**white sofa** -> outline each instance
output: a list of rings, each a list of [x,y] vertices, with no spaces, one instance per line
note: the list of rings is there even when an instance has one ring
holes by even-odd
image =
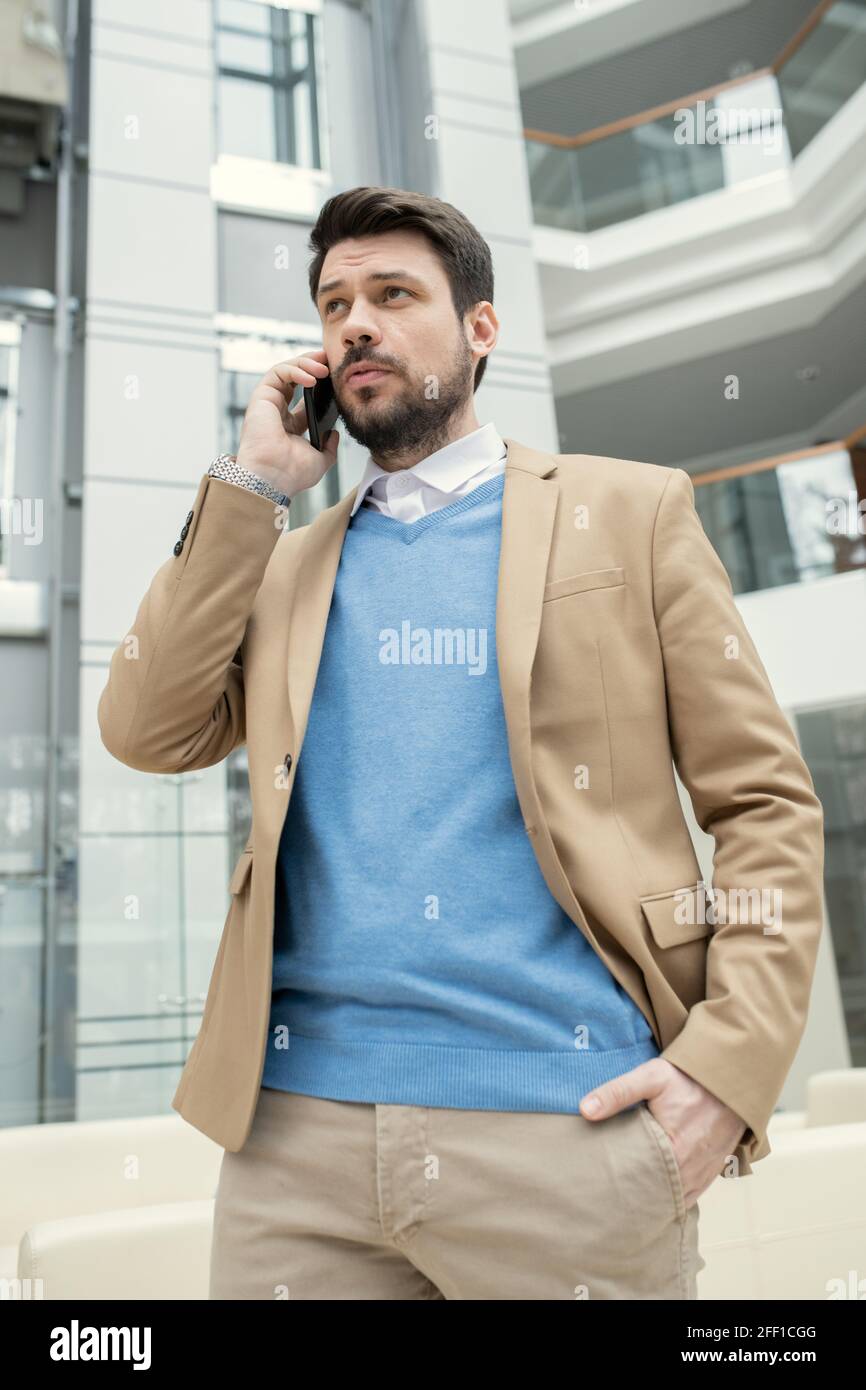
[[[45,1300],[164,1300],[207,1299],[214,1198],[173,1202],[72,1216],[34,1224],[21,1239],[18,1260],[19,1287]]]
[[[827,1300],[831,1297],[853,1297],[850,1286],[851,1271],[866,1272],[866,1121],[804,1127],[771,1136],[772,1153],[754,1165],[752,1173],[742,1179],[718,1179],[700,1199],[700,1249],[707,1266],[698,1275],[699,1299],[742,1300]]]
[[[67,1122],[0,1129],[0,1277],[43,1278],[44,1297],[124,1297],[116,1290],[138,1284],[134,1296],[142,1296],[143,1280],[153,1289],[159,1279],[184,1282],[185,1252],[181,1232],[188,1222],[190,1259],[199,1250],[203,1203],[211,1209],[223,1150],[173,1112],[167,1115],[115,1120]],[[158,1261],[146,1260],[138,1277],[133,1272],[147,1225],[161,1220],[167,1237],[179,1240],[160,1275]],[[108,1257],[102,1266],[95,1256],[100,1240],[111,1246],[125,1230],[127,1271],[122,1270]],[[76,1243],[80,1251],[75,1283]],[[149,1292],[148,1297],[176,1296]],[[174,1209],[160,1217],[163,1207]]]
[[[866,1067],[826,1071],[814,1074],[807,1081],[806,1111],[805,1124],[810,1127],[845,1123],[866,1122]]]
[[[806,1109],[774,1113],[768,1126],[768,1134],[772,1146],[776,1136],[809,1127],[866,1121],[866,1068],[848,1068],[817,1073],[807,1080]]]

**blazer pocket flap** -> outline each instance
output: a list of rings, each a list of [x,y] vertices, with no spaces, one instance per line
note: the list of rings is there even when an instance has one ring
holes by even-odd
[[[697,940],[710,934],[713,924],[707,919],[708,905],[702,885],[695,885],[645,897],[640,899],[641,907],[655,942],[662,949]]]
[[[239,858],[229,881],[229,893],[234,894],[241,892],[252,865],[253,852],[251,848],[245,848]]]
[[[554,599],[590,590],[621,585],[624,583],[624,571],[622,567],[612,567],[578,574],[547,582],[543,597],[545,602]]]

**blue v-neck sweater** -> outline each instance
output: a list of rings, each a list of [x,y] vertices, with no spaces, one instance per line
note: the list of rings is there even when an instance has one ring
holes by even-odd
[[[591,1088],[659,1054],[649,1023],[548,889],[525,830],[513,779],[496,657],[495,618],[504,474],[413,523],[403,523],[370,507],[359,508],[345,534],[307,728],[279,848],[276,872],[272,1005],[262,1085],[337,1100],[500,1110],[573,1112]]]

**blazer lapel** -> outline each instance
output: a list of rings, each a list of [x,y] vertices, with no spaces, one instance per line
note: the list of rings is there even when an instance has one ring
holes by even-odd
[[[556,471],[555,458],[505,437],[507,453],[502,508],[502,521],[496,615],[496,641],[498,668],[518,794],[524,813],[531,804],[529,694],[531,673],[540,627],[542,604],[559,489],[547,482]],[[295,733],[295,758],[299,754],[306,730],[341,552],[357,488],[353,488],[340,502],[318,514],[307,530],[303,551],[297,568],[288,642],[288,693]]]
[[[287,670],[289,703],[296,739],[294,758],[296,762],[304,739],[342,547],[357,486],[335,505],[319,513],[307,529],[304,547],[297,566],[289,629]]]
[[[530,685],[532,668],[539,636],[543,599],[559,491],[553,482],[557,466],[553,456],[529,448],[513,440],[505,439],[508,452],[502,510],[502,523],[496,616],[496,648],[502,698],[508,734],[509,751],[518,799],[528,827],[534,818],[535,796],[531,767]]]

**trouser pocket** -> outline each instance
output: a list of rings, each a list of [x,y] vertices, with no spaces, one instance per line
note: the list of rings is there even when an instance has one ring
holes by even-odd
[[[671,1193],[677,1218],[681,1220],[685,1218],[687,1211],[684,1186],[678,1163],[671,1139],[663,1127],[651,1112],[646,1101],[641,1101],[638,1107],[645,1126],[664,1167]]]

